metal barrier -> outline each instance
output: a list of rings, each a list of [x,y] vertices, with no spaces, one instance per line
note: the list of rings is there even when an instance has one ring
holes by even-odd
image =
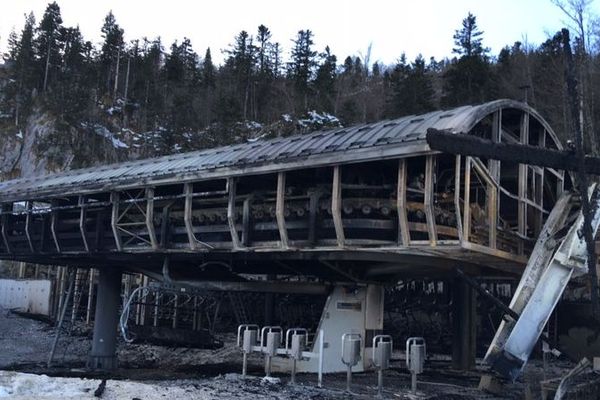
[[[271,376],[271,358],[276,356],[278,349],[282,343],[282,328],[279,326],[264,326],[261,331],[261,344],[262,352],[265,356],[265,373],[267,378]]]
[[[295,379],[296,373],[297,361],[302,359],[302,353],[305,347],[307,342],[307,338],[308,334],[306,329],[302,328],[292,328],[287,330],[286,335],[286,344],[285,348],[289,355],[292,360],[291,383],[295,384],[296,380]],[[290,341],[290,333],[291,335],[291,344]]]
[[[248,354],[252,352],[254,347],[257,345],[258,333],[259,329],[258,325],[246,324],[238,326],[237,345],[239,347],[241,347],[243,354],[243,360],[242,375],[245,379],[247,372],[247,360]]]
[[[348,367],[347,374],[347,383],[346,390],[350,392],[351,383],[352,379],[352,367],[356,365],[361,359],[362,337],[360,334],[352,333],[346,333],[342,335],[342,362]]]
[[[243,324],[238,327],[237,342],[237,346],[241,348],[243,355],[243,364],[242,373],[245,378],[247,370],[247,355],[253,352],[258,352],[265,355],[265,367],[266,377],[270,377],[272,357],[281,356],[286,356],[292,359],[292,374],[291,383],[295,383],[296,367],[297,361],[304,359],[318,358],[318,387],[322,387],[323,367],[324,332],[320,330],[318,335],[319,339],[318,348],[318,352],[305,351],[308,341],[308,333],[306,329],[302,328],[291,328],[286,331],[285,348],[280,347],[282,343],[282,328],[278,326],[267,326],[260,329],[258,325],[252,324]],[[259,330],[260,332],[260,343],[257,343]]]
[[[373,353],[372,355],[373,363],[377,369],[378,375],[378,396],[382,396],[383,392],[383,370],[388,369],[390,365],[390,361],[393,347],[393,341],[391,335],[376,335],[373,339]]]
[[[411,373],[411,391],[416,394],[417,386],[417,375],[423,372],[423,368],[426,354],[426,348],[425,339],[421,337],[411,337],[406,342],[406,363],[407,367]]]

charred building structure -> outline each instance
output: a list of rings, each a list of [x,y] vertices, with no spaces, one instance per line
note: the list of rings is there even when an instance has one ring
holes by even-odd
[[[408,277],[451,278],[457,267],[472,277],[521,275],[552,212],[571,182],[563,170],[432,151],[424,138],[429,128],[458,135],[470,135],[496,142],[528,145],[561,151],[562,146],[549,124],[529,105],[507,99],[497,101],[392,120],[289,137],[271,139],[194,152],[0,183],[0,258],[42,264],[97,268],[100,272],[98,300],[91,365],[106,367],[114,365],[114,340],[122,272],[142,273],[167,285],[181,285],[210,290],[329,294],[321,322],[331,352],[338,350],[337,336],[352,329],[368,338],[383,329],[383,287]],[[456,292],[455,357],[465,368],[472,364],[474,340],[473,290],[462,282]],[[341,370],[336,357],[325,370]],[[519,314],[525,305],[510,305]]]

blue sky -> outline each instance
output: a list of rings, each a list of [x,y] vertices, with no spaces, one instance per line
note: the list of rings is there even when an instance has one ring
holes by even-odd
[[[327,44],[341,60],[347,55],[363,55],[372,42],[372,60],[392,64],[404,51],[410,60],[420,53],[427,58],[433,56],[438,59],[450,56],[453,45],[453,34],[469,11],[476,15],[480,29],[484,31],[484,43],[496,55],[503,46],[518,41],[539,44],[563,26],[566,20],[561,11],[548,0],[398,0],[394,1],[380,0],[304,0],[300,1],[270,0],[209,1],[185,0],[58,0],[66,26],[79,25],[86,39],[99,43],[101,22],[109,10],[113,10],[119,24],[125,29],[126,39],[161,36],[166,49],[175,40],[186,36],[191,39],[195,50],[202,56],[207,46],[211,47],[215,61],[222,61],[221,50],[227,47],[240,30],[247,30],[253,35],[261,22],[271,29],[275,41],[279,41],[287,51],[291,45],[291,40],[300,29],[311,29],[315,35],[316,50],[321,51]],[[0,0],[0,51],[5,51],[8,35],[14,27],[18,32],[22,27],[25,13],[33,11],[39,22],[48,0]],[[600,0],[596,0],[593,7],[596,14],[600,14]]]

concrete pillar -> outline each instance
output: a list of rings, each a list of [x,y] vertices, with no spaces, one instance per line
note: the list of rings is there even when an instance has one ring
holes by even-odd
[[[88,363],[88,368],[109,370],[117,368],[116,346],[117,332],[117,328],[119,317],[119,307],[121,304],[120,291],[121,293],[121,272],[115,269],[105,268],[99,269],[97,300],[96,304],[92,348]]]
[[[475,291],[463,280],[456,278],[453,283],[452,288],[452,321],[453,327],[452,364],[454,369],[463,370],[469,370],[475,368],[476,338],[476,306],[477,304]]]

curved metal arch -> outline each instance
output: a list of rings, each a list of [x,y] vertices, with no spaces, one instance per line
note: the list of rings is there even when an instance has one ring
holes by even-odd
[[[480,122],[485,118],[500,110],[509,109],[515,109],[520,110],[528,114],[541,124],[560,151],[564,148],[558,137],[550,125],[537,111],[527,104],[519,101],[507,99],[501,99],[473,107],[473,113],[470,120],[466,120],[460,133],[465,133],[470,131]]]

